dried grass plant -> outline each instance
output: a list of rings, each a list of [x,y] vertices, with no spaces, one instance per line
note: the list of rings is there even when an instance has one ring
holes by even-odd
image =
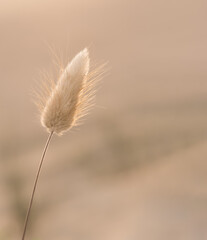
[[[45,127],[49,134],[46,144],[44,148],[40,162],[35,180],[29,205],[26,217],[23,231],[22,240],[24,240],[27,229],[29,219],[32,206],[37,185],[39,177],[45,156],[53,134],[61,135],[62,134],[78,124],[80,119],[87,114],[89,110],[93,104],[95,93],[95,84],[100,77],[102,71],[102,67],[98,68],[94,71],[89,71],[90,60],[88,50],[84,49],[73,58],[71,62],[69,62],[65,69],[61,71],[60,76],[56,84],[51,81],[50,85],[46,84],[43,89],[42,93],[38,94],[38,99],[37,103],[41,113],[41,123],[43,127]]]

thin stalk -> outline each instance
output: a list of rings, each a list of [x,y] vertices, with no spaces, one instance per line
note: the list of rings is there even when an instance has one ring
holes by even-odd
[[[26,239],[25,238],[25,236],[28,224],[30,214],[34,198],[35,192],[37,185],[39,177],[43,163],[45,156],[46,153],[52,137],[53,133],[52,131],[49,135],[43,151],[39,166],[35,180],[32,193],[29,205],[27,212],[26,219],[25,217],[25,222],[22,238],[22,240]]]

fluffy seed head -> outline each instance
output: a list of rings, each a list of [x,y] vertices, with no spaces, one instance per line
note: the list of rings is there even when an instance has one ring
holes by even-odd
[[[41,112],[41,122],[44,127],[50,132],[54,132],[58,134],[61,134],[77,124],[78,119],[87,113],[86,112],[93,98],[93,93],[92,88],[94,85],[94,79],[91,79],[91,74],[89,74],[89,63],[90,63],[88,50],[84,48],[84,50],[77,54],[72,60],[66,67],[63,71],[55,85],[51,87],[48,96],[42,101]]]

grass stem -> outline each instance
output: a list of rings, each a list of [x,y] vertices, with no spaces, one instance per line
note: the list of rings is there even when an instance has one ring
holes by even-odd
[[[54,132],[51,132],[48,137],[47,141],[44,148],[40,162],[37,173],[34,184],[32,193],[29,205],[27,212],[26,219],[25,217],[25,222],[22,238],[22,240],[26,239],[25,238],[25,236],[28,224],[30,214],[33,202],[36,189],[39,177],[43,163],[45,156],[46,153],[52,137],[53,133]]]

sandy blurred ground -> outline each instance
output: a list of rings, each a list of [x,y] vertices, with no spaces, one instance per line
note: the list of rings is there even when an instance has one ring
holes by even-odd
[[[53,65],[47,44],[55,46],[57,52],[64,53],[65,59],[69,59],[84,47],[89,47],[94,65],[108,61],[108,70],[99,90],[95,108],[82,126],[61,138],[55,137],[50,147],[41,177],[28,233],[28,239],[72,240],[135,240],[139,239],[152,240],[164,239],[201,240],[207,239],[207,160],[207,74],[206,67],[207,57],[206,2],[202,0],[194,1],[172,1],[104,0],[69,1],[63,0],[55,1],[4,1],[0,0],[0,122],[0,240],[20,239],[26,209],[40,155],[47,135],[40,125],[36,108],[31,100],[31,92],[40,76],[38,71],[45,70],[52,71]]]

